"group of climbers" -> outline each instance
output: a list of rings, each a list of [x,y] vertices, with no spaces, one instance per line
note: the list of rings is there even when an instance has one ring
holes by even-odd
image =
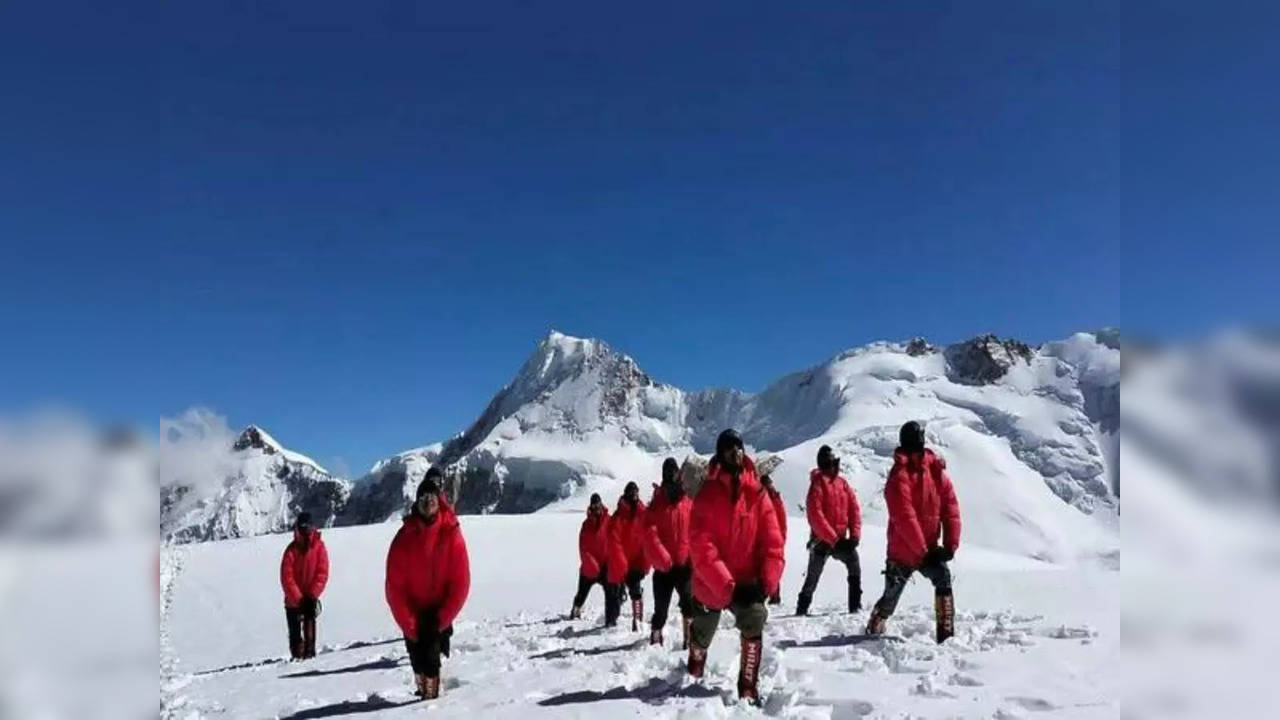
[[[649,628],[651,644],[662,645],[672,595],[677,595],[688,674],[700,679],[723,611],[731,613],[740,636],[738,697],[756,705],[768,604],[779,605],[787,522],[784,502],[768,474],[760,476],[739,434],[732,429],[721,432],[703,484],[693,498],[686,491],[676,459],[667,458],[649,504],[642,502],[637,483],[629,482],[611,515],[598,493],[592,495],[579,535],[579,578],[569,617],[578,619],[592,585],[601,585],[605,602],[605,625],[616,626],[624,594],[632,600],[632,630],[638,630],[643,616],[643,581],[652,569],[654,606]],[[387,551],[385,598],[405,641],[419,697],[436,698],[440,692],[441,656],[449,657],[453,622],[467,598],[470,585],[469,559],[458,519],[442,492],[440,469],[432,467],[418,486],[415,501]],[[873,606],[866,633],[882,635],[912,574],[919,572],[935,586],[936,638],[940,644],[954,633],[954,608],[949,565],[959,545],[960,517],[955,492],[942,458],[924,445],[924,426],[914,421],[903,425],[884,491],[889,515],[884,595]],[[862,526],[858,496],[840,472],[840,460],[829,446],[821,446],[812,472],[805,507],[810,530],[807,572],[796,604],[796,615],[807,615],[826,561],[832,557],[846,565],[849,613],[863,609],[859,554]],[[302,512],[295,523],[294,538],[284,553],[281,570],[292,658],[301,660],[315,655],[315,620],[329,572],[328,553],[308,514]]]

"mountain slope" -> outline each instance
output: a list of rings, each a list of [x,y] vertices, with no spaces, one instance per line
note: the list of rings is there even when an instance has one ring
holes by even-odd
[[[773,475],[790,503],[803,499],[809,470],[819,444],[831,444],[844,454],[846,471],[873,517],[883,513],[880,491],[902,421],[925,420],[931,441],[950,461],[973,533],[993,546],[1051,560],[1113,552],[1118,499],[1118,457],[1113,437],[1118,428],[1119,352],[1111,334],[1083,334],[1038,348],[988,336],[938,349],[919,339],[906,344],[876,343],[782,378],[755,395],[725,388],[691,392],[654,381],[633,360],[597,340],[577,339],[554,331],[541,342],[513,379],[468,429],[450,441],[383,461],[359,482],[341,523],[382,521],[400,514],[408,504],[415,486],[431,463],[444,466],[460,511],[473,513],[578,510],[590,491],[616,497],[627,480],[655,481],[663,456],[710,452],[717,432],[731,426],[740,429],[752,447],[778,454],[784,463]]]

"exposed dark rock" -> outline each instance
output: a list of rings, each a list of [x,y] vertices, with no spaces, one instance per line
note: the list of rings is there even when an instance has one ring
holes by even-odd
[[[1017,362],[1028,363],[1033,355],[1033,351],[1027,344],[1014,340],[1001,340],[994,335],[989,334],[947,347],[945,352],[948,368],[948,376],[952,381],[972,385],[990,384],[1002,378]]]

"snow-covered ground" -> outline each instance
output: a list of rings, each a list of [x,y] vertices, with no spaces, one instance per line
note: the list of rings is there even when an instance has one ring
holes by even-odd
[[[527,515],[461,517],[473,563],[471,598],[455,626],[454,655],[445,665],[445,692],[437,702],[414,701],[405,651],[383,600],[383,562],[398,522],[325,531],[332,564],[332,579],[323,599],[318,658],[289,664],[277,571],[286,536],[278,535],[167,548],[163,566],[173,583],[163,631],[168,676],[161,681],[169,717],[320,718],[352,714],[368,717],[590,717],[716,718],[759,715],[802,718],[910,717],[1055,718],[1117,717],[1119,710],[1119,573],[1095,563],[1055,565],[966,543],[954,563],[957,606],[957,636],[940,647],[932,641],[932,588],[920,578],[913,581],[888,629],[897,639],[862,639],[865,611],[852,616],[843,613],[842,565],[829,565],[815,601],[816,617],[791,616],[804,568],[804,519],[792,516],[781,608],[771,609],[761,684],[766,706],[760,711],[734,702],[738,643],[727,616],[712,648],[706,680],[696,685],[686,680],[681,650],[647,646],[645,632],[631,632],[626,618],[618,629],[602,630],[602,599],[594,590],[584,620],[565,620],[577,575],[576,535],[582,514],[546,512]],[[867,606],[882,588],[884,528],[869,524],[862,553]],[[667,638],[679,637],[675,608]],[[653,599],[646,581],[646,614]]]

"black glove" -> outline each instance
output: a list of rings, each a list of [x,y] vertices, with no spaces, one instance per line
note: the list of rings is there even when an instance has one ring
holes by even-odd
[[[856,541],[847,538],[845,539],[838,540],[833,548],[833,554],[850,555],[856,547]]]
[[[811,550],[814,552],[825,555],[829,555],[833,553],[834,548],[830,545],[820,539],[814,538],[811,544]]]
[[[953,557],[953,553],[945,548],[933,547],[927,551],[923,561],[922,566],[937,566],[950,561]]]
[[[744,583],[736,586],[733,592],[732,601],[733,605],[748,605],[760,603],[765,600],[766,595],[757,583]]]
[[[317,599],[308,596],[304,596],[301,601],[300,608],[305,615],[310,616],[314,616],[316,613]]]
[[[453,634],[452,626],[450,626],[441,632],[440,645],[441,654],[445,657],[449,657],[451,648],[451,638]]]

